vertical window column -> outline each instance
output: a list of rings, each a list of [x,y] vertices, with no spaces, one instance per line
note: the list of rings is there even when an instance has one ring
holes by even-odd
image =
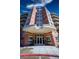
[[[43,19],[42,12],[42,8],[37,8],[37,14],[36,19],[37,21],[36,22],[37,26],[43,26]]]

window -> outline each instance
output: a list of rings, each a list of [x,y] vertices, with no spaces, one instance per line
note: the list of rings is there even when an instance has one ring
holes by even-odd
[[[33,45],[33,37],[31,35],[28,40],[28,44],[31,45]]]
[[[50,42],[51,42],[51,41],[50,37],[47,37],[47,41]]]
[[[37,26],[42,26],[43,24],[43,18],[42,13],[42,9],[43,8],[39,7],[37,9],[38,13],[37,11],[36,22]]]
[[[50,45],[51,41],[51,37],[49,36],[47,36],[46,39],[46,44],[49,45]]]

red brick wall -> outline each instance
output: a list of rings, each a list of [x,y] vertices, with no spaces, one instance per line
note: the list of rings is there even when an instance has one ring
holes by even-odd
[[[44,24],[48,24],[49,23],[48,20],[46,13],[45,7],[44,9],[43,7],[43,11],[42,11],[44,19]]]
[[[53,37],[52,32],[47,32],[49,33],[45,33],[44,36],[46,37],[47,36],[51,36],[51,43],[49,44],[54,45],[55,45],[56,41],[55,43],[56,39]]]
[[[25,33],[24,36],[23,43],[25,46],[28,45],[28,33]]]

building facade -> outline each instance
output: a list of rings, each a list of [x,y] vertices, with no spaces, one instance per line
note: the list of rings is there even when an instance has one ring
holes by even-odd
[[[42,46],[49,45],[56,46],[57,44],[57,40],[56,42],[58,35],[58,33],[55,26],[53,25],[55,25],[53,21],[50,13],[47,9],[46,7],[42,6],[33,6],[32,10],[31,11],[28,15],[27,19],[25,20],[23,28],[21,30],[22,34],[21,35],[21,45],[24,46]]]

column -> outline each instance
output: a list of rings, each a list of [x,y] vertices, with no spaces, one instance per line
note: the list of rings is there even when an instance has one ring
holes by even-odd
[[[34,6],[32,13],[32,14],[29,25],[34,25],[35,23],[36,12],[37,12],[36,8]]]
[[[56,38],[52,35],[51,38],[52,36],[52,43],[53,45],[57,46]]]
[[[25,33],[24,36],[24,46],[28,45],[28,33]]]
[[[41,39],[42,41],[42,46],[44,44],[43,41],[43,35]]]

